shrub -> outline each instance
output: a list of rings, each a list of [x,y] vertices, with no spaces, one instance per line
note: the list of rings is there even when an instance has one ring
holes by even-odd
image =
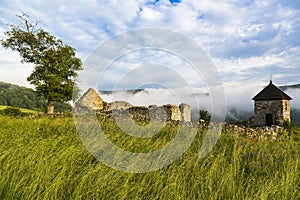
[[[20,116],[22,113],[20,109],[18,108],[10,107],[8,107],[4,109],[1,111],[2,114],[10,116]]]
[[[289,134],[287,135],[291,135],[293,132],[293,128],[294,126],[292,122],[288,120],[284,120],[283,123],[283,129]]]
[[[199,112],[200,116],[200,120],[203,120],[205,126],[208,126],[211,120],[211,116],[208,111],[204,110],[200,110]]]

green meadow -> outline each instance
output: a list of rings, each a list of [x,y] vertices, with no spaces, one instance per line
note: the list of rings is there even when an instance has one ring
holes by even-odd
[[[23,113],[43,113],[40,111],[31,109],[21,108],[17,108],[10,106],[6,106],[0,105],[0,111],[3,110],[7,109],[8,108],[13,108],[18,109]]]
[[[300,199],[300,151],[299,128],[295,129],[295,134],[284,134],[276,140],[255,140],[232,133],[224,131],[212,151],[205,158],[199,158],[198,154],[205,132],[200,128],[190,148],[176,161],[163,169],[147,173],[129,173],[116,170],[106,166],[92,156],[85,148],[77,134],[73,119],[69,117],[18,117],[0,116],[0,199],[136,199],[237,199],[273,199],[287,200]],[[171,140],[176,132],[176,127],[171,126],[163,128],[154,138],[131,142],[128,137],[121,132],[116,125],[108,121],[103,121],[101,125],[110,139],[120,147],[141,152],[147,147],[149,151],[160,148]]]

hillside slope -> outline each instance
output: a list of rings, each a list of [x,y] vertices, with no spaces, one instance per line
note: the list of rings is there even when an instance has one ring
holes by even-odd
[[[6,106],[10,106],[22,108],[26,108],[35,110],[39,110],[44,111],[46,107],[46,101],[43,97],[37,96],[37,95],[33,89],[11,84],[9,83],[1,82],[0,80],[0,105]],[[72,107],[68,104],[60,103],[55,103],[55,111],[60,112],[66,111],[70,111]]]

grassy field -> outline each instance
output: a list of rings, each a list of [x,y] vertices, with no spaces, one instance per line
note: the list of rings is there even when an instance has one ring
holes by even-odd
[[[82,144],[76,132],[72,118],[29,118],[25,117],[15,118],[0,115],[0,199],[148,199],[270,199],[291,200],[300,198],[299,184],[300,180],[300,141],[295,137],[282,137],[274,141],[270,140],[256,141],[241,137],[231,133],[223,133],[213,151],[204,158],[200,159],[198,153],[204,133],[200,130],[190,148],[181,158],[162,170],[146,173],[136,174],[117,171],[106,166],[92,157]],[[174,128],[169,128],[162,130],[155,142],[146,139],[141,142],[128,142],[128,138],[123,140],[120,132],[116,126],[103,122],[103,126],[111,140],[128,149],[142,150],[143,145],[154,145],[153,150],[163,145],[170,140],[170,135],[174,134]]]
[[[41,113],[41,111],[34,110],[23,108],[19,108],[22,113]],[[12,108],[14,107],[8,106],[6,106],[0,105],[0,110],[3,110],[7,108]]]

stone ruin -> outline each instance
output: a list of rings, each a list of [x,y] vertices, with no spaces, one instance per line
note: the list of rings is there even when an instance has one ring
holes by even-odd
[[[78,105],[80,105],[88,108],[94,110],[100,109],[100,110],[104,108],[104,104],[105,102],[103,100],[94,89],[90,88],[89,88],[85,94],[75,103]]]
[[[148,107],[144,106],[135,106],[125,101],[116,101],[108,103],[103,100],[94,89],[90,88],[76,103],[76,108],[86,109],[96,111],[97,114],[105,116],[111,116],[114,114],[119,117],[123,116],[128,115],[136,121],[143,122],[148,122],[151,120],[174,121],[191,122],[191,109],[188,104],[182,103],[179,106],[168,104],[160,106],[154,105],[149,105]]]
[[[99,115],[105,118],[118,117],[124,117],[125,115],[129,115],[131,119],[138,123],[141,122],[142,124],[147,123],[151,120],[174,121],[187,122],[191,122],[191,109],[189,105],[183,103],[178,106],[169,104],[159,106],[155,105],[143,106],[135,106],[125,101],[116,101],[108,103],[102,100],[102,99],[94,89],[89,89],[76,103],[76,107],[77,111],[83,111],[87,109],[95,111]],[[242,136],[246,136],[252,139],[266,139],[271,138],[272,140],[276,140],[283,130],[280,126],[276,125],[259,127],[255,127],[241,126],[225,123],[223,127],[223,132],[236,134]],[[191,123],[196,127],[200,127],[204,125],[203,123],[199,123]]]
[[[282,91],[270,81],[269,85],[267,86],[253,98],[254,102],[254,113],[255,115],[251,122],[253,127],[254,126],[266,126],[277,125],[282,126],[285,120],[290,121],[290,100],[292,100],[292,98]]]

